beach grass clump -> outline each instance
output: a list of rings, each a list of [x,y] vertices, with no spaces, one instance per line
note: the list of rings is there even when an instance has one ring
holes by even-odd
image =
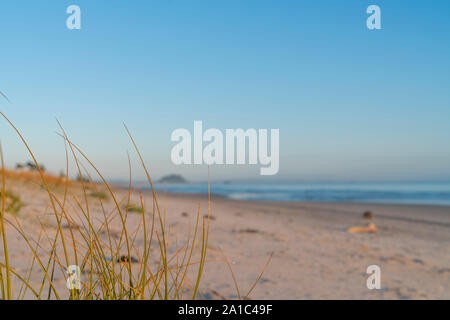
[[[126,129],[147,179],[151,192],[151,203],[145,203],[143,194],[130,186],[125,196],[112,188],[100,171],[80,148],[71,141],[61,125],[59,134],[64,141],[67,167],[65,175],[61,175],[64,191],[55,192],[22,134],[4,114],[0,113],[15,132],[33,160],[48,198],[49,208],[46,215],[51,217],[53,223],[43,224],[37,235],[26,232],[20,219],[6,214],[12,203],[16,211],[21,199],[9,196],[6,187],[7,176],[3,160],[3,152],[0,147],[2,164],[1,173],[0,240],[4,258],[0,263],[0,299],[60,299],[87,300],[188,299],[201,299],[200,285],[206,263],[210,230],[211,204],[209,195],[206,215],[201,215],[200,205],[183,241],[173,241],[166,225],[165,209],[161,209],[148,169],[130,132]],[[21,238],[30,255],[30,260],[25,273],[16,270],[10,259],[7,232],[14,233]],[[71,158],[78,177],[86,177],[73,184],[69,179],[69,158]],[[100,201],[101,214],[93,211],[92,199],[95,195]],[[138,223],[130,223],[128,212],[140,212]],[[100,182],[94,185],[85,167],[95,173]],[[130,205],[132,197],[139,198],[139,205]],[[103,199],[109,199],[109,206],[103,205]],[[254,286],[243,297],[248,297]],[[266,265],[255,283],[260,279]],[[63,283],[57,279],[64,279]]]
[[[103,200],[108,200],[109,198],[108,194],[106,192],[98,191],[94,191],[89,194],[90,197],[97,198]]]
[[[8,190],[4,192],[5,196],[5,212],[10,213],[16,215],[18,214],[23,205],[23,204],[19,196],[16,195],[12,192]],[[0,197],[3,197],[2,191],[0,191]]]
[[[133,213],[142,214],[144,213],[144,209],[142,207],[134,205],[131,205],[126,208],[127,213],[128,212]]]

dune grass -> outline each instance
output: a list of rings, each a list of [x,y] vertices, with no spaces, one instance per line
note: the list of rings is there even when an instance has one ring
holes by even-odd
[[[131,213],[143,214],[144,213],[144,209],[141,207],[140,206],[130,205],[131,206],[127,207],[127,211]]]
[[[25,232],[20,220],[13,214],[8,214],[8,194],[6,187],[8,173],[5,169],[2,150],[0,145],[1,165],[1,193],[0,230],[4,261],[0,261],[0,294],[2,299],[71,299],[75,300],[92,299],[116,300],[123,299],[135,300],[160,299],[195,299],[202,298],[199,288],[207,259],[208,242],[210,233],[211,199],[209,193],[207,215],[201,216],[199,203],[193,223],[193,229],[189,228],[184,242],[176,246],[175,250],[169,251],[170,236],[166,222],[165,208],[161,208],[148,170],[130,131],[125,127],[146,176],[151,192],[151,205],[145,203],[143,194],[132,187],[131,163],[129,167],[130,175],[129,189],[125,197],[117,193],[83,151],[71,141],[61,125],[59,135],[64,139],[66,156],[66,173],[55,182],[42,171],[34,154],[22,134],[4,114],[0,113],[17,134],[36,166],[41,185],[48,195],[51,216],[54,223],[54,229],[48,228],[43,224],[38,236],[33,237]],[[22,238],[24,246],[29,250],[31,259],[25,273],[16,271],[11,265],[7,230],[12,230]],[[82,280],[79,289],[75,286],[70,290],[56,281],[58,276],[66,281],[72,279],[67,270],[72,265],[79,266]],[[78,177],[90,177],[76,182],[77,193],[72,193],[73,183],[69,178],[69,158],[73,163]],[[241,296],[231,266],[229,266],[240,298],[248,297],[265,270],[266,265],[247,294]],[[93,199],[101,206],[102,219],[93,216]],[[134,226],[129,224],[129,212],[139,213],[139,223]],[[95,184],[83,164],[96,174],[101,183]],[[140,203],[131,205],[131,198],[137,194]],[[55,185],[63,187],[63,192],[51,190]],[[40,274],[40,281],[31,281],[33,275]],[[107,208],[106,201],[112,203],[113,210]],[[13,283],[20,283],[17,291]],[[143,240],[138,246],[138,238]]]
[[[3,193],[5,193],[5,212],[10,213],[17,215],[19,212],[23,205],[22,201],[21,201],[19,196],[16,195],[12,192],[7,190]],[[4,192],[0,191],[0,197],[3,197],[2,193]]]
[[[94,191],[90,193],[89,196],[94,198],[98,198],[104,200],[108,200],[108,198],[109,198],[107,193],[99,191]]]

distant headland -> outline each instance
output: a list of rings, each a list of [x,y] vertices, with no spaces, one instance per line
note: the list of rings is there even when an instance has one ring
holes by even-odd
[[[176,174],[172,174],[164,176],[159,180],[158,179],[158,183],[186,183],[188,182],[185,178],[180,175]]]

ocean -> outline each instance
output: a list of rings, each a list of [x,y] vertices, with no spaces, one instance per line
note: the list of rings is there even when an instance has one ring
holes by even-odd
[[[373,183],[334,183],[269,183],[262,184],[250,183],[211,183],[211,193],[232,199],[245,200],[269,201],[339,202],[370,203],[403,204],[446,205],[450,205],[450,182],[394,183],[395,182],[383,183],[379,182]],[[208,189],[207,183],[191,183],[189,184],[178,184],[156,185],[157,190],[165,190],[169,192],[206,194]]]

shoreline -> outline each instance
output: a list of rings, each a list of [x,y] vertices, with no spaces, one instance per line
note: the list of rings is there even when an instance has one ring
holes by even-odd
[[[338,201],[313,201],[291,200],[269,200],[239,199],[231,198],[225,195],[211,193],[211,197],[233,201],[242,202],[250,202],[272,204],[299,204],[312,204],[317,205],[321,204],[340,205],[354,205],[385,206],[398,206],[437,207],[450,208],[450,204],[428,204],[418,203],[378,202]],[[155,188],[155,190],[161,197],[165,193],[173,196],[191,198],[207,199],[208,195],[207,193],[184,192],[168,191]],[[132,188],[133,190],[137,190],[144,193],[151,193],[151,187],[146,188]],[[114,185],[113,183],[114,189],[128,191],[128,187],[121,185]]]
[[[442,224],[450,228],[450,205],[430,204],[369,203],[357,202],[324,202],[302,201],[283,201],[261,200],[233,199],[223,195],[211,194],[211,201],[229,202],[237,205],[241,204],[246,205],[274,207],[292,210],[307,210],[326,211],[345,214],[361,214],[366,211],[376,211],[381,210],[384,214],[376,216],[390,219],[395,219],[413,222]],[[189,193],[173,192],[156,190],[159,199],[166,195],[172,198],[191,200],[208,201],[208,194],[200,193]],[[403,212],[399,215],[395,215],[385,214],[386,210],[392,212],[394,208],[408,210],[407,215]],[[423,216],[427,218],[434,216],[439,216],[438,219],[414,219],[404,215]],[[151,194],[151,189],[144,189],[142,192]],[[422,214],[426,211],[427,215]]]

